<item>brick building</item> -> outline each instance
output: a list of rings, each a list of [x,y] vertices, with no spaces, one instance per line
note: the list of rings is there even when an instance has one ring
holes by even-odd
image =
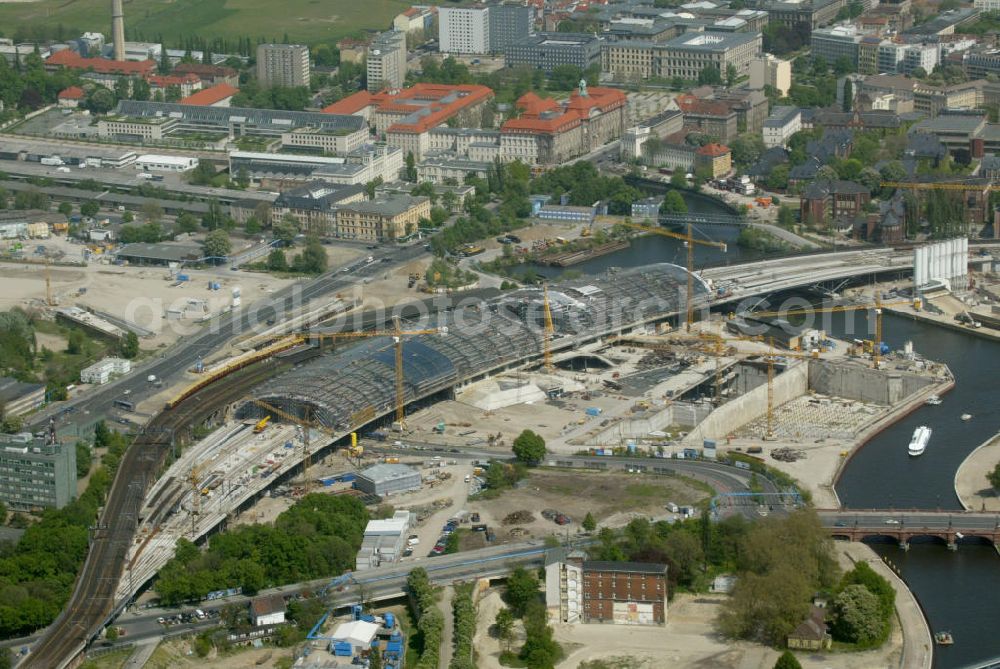
[[[811,223],[818,226],[830,226],[835,220],[852,219],[861,214],[870,200],[870,193],[867,187],[853,182],[838,180],[818,180],[806,187],[801,196],[800,212],[802,221]]]
[[[604,623],[627,625],[665,625],[667,612],[667,565],[652,563],[588,561],[579,553],[564,554],[560,551],[551,551],[546,560],[546,604],[550,620],[561,622]]]

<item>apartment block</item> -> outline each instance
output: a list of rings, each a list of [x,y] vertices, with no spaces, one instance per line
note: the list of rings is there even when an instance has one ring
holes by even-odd
[[[25,511],[36,511],[46,508],[61,508],[76,497],[76,456],[75,445],[49,444],[46,439],[35,438],[31,433],[9,434],[0,435],[0,498],[10,510]]]
[[[472,54],[487,54],[490,50],[490,31],[489,8],[484,6],[454,7],[441,6],[438,11],[439,21],[439,51],[443,53]]]
[[[763,145],[768,148],[785,146],[792,135],[801,130],[801,113],[798,108],[790,106],[778,106],[773,109],[768,119],[764,121],[763,132]]]
[[[311,73],[308,47],[304,45],[284,44],[261,44],[257,46],[256,56],[257,78],[261,86],[268,87],[280,86],[287,87],[309,86]]]
[[[791,85],[791,62],[769,54],[764,54],[751,60],[749,87],[753,89],[762,89],[766,86],[770,86],[779,92],[782,97],[787,95]]]
[[[517,4],[504,3],[489,6],[488,11],[489,35],[489,50],[493,53],[504,53],[507,46],[534,32],[533,7]]]
[[[385,32],[380,34],[369,47],[367,59],[367,90],[376,91],[384,89],[398,89],[402,87],[405,81],[407,62],[406,34],[396,30]]]

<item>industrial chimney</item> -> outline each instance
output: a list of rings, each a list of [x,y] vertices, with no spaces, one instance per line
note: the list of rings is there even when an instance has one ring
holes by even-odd
[[[112,0],[112,35],[114,48],[113,55],[115,61],[125,61],[125,40],[124,29],[123,0]]]

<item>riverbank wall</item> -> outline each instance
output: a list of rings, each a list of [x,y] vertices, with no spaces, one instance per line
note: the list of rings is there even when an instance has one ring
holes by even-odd
[[[883,307],[884,311],[894,315],[911,318],[925,323],[985,339],[993,341],[1000,341],[1000,332],[987,328],[972,328],[962,324],[948,320],[947,317],[940,317],[924,312],[916,312],[912,310],[887,307]]]
[[[1000,460],[1000,431],[992,437],[972,451],[963,461],[956,472],[954,482],[955,493],[960,503],[966,511],[1000,511],[1000,498],[991,489],[988,494],[982,494],[988,490],[986,475]]]

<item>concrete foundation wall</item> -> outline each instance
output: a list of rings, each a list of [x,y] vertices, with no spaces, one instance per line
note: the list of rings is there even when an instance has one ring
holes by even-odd
[[[718,408],[684,438],[682,444],[700,446],[704,439],[722,440],[733,431],[767,412],[768,390],[766,383]],[[774,389],[774,405],[779,406],[806,393],[809,385],[809,365],[800,361],[780,374],[776,374],[773,385]]]
[[[852,365],[820,360],[810,360],[809,365],[809,388],[818,393],[853,400],[884,405],[897,404],[906,397],[928,386],[932,379],[905,372],[878,370]]]
[[[675,403],[657,412],[621,421],[610,425],[595,436],[591,443],[603,446],[621,445],[624,440],[635,440],[648,438],[649,433],[656,431],[661,431],[672,425],[689,428],[703,421],[712,411],[711,405],[703,404]]]

